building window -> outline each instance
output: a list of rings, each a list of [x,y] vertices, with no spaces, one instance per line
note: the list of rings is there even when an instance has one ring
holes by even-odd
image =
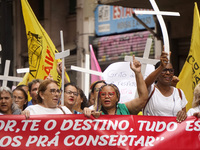
[[[34,13],[39,21],[42,20],[44,20],[44,0],[29,0],[29,3]]]
[[[77,14],[76,13],[76,0],[69,0],[69,15]]]

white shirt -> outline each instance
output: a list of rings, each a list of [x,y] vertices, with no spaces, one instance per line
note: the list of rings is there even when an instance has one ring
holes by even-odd
[[[32,105],[28,106],[25,110],[29,110],[30,111],[30,115],[35,115],[50,114],[64,114],[63,112],[64,110],[65,114],[72,114],[72,112],[65,106],[61,106],[63,110],[63,111],[59,108],[55,107],[57,108],[47,108],[37,104],[36,105]]]
[[[169,96],[167,97],[163,95],[162,94],[155,86],[155,90],[153,94],[147,103],[144,109],[143,113],[144,115],[153,116],[176,116],[178,111],[179,111],[186,106],[187,102],[187,101],[184,94],[182,90],[181,89],[182,96],[182,100],[181,98],[179,94],[179,93],[178,89],[173,87],[173,93]],[[149,95],[149,97],[154,88],[154,85],[151,85],[151,87]]]
[[[194,108],[190,108],[187,113],[187,116],[194,116],[192,115],[196,112],[200,112],[200,106],[198,106]]]

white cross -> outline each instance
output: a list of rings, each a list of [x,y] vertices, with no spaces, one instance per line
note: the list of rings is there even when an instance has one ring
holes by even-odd
[[[69,49],[65,51],[64,50],[64,44],[63,35],[63,31],[60,31],[61,44],[61,48],[62,52],[58,53],[55,54],[55,59],[62,59],[62,82],[61,89],[64,90],[64,78],[65,74],[64,69],[65,62],[64,58],[70,55],[70,50]],[[64,105],[64,92],[62,92],[61,99],[61,104]]]
[[[0,75],[0,80],[3,80],[3,82],[2,86],[7,86],[7,81],[11,81],[20,82],[24,79],[20,77],[15,77],[9,76],[10,62],[10,60],[6,60],[4,71],[4,75]]]
[[[143,56],[143,58],[139,57],[135,57],[136,60],[140,61],[141,65],[142,63],[142,67],[141,70],[143,76],[145,73],[146,68],[147,64],[151,64],[155,65],[159,60],[154,59],[150,59],[148,58],[149,56],[151,46],[152,42],[152,39],[150,38],[148,38],[146,43],[145,50]],[[125,56],[124,60],[130,62],[132,62],[133,61],[132,56]]]
[[[86,93],[86,97],[88,98],[89,88],[89,82],[90,78],[89,74],[91,74],[95,75],[100,76],[102,77],[103,73],[98,71],[90,70],[89,67],[90,69],[89,56],[90,55],[86,54],[85,61],[86,59],[85,68],[75,66],[71,65],[71,70],[77,71],[85,73],[85,86],[84,93]]]
[[[29,68],[19,68],[21,69],[17,69],[17,73],[25,73],[29,72]]]
[[[146,43],[145,50],[143,56],[143,58],[137,57],[134,58],[139,61],[140,61],[140,62],[142,65],[141,72],[143,76],[144,76],[146,69],[147,64],[151,64],[155,65],[159,60],[153,59],[148,59],[151,47],[152,41],[152,39],[150,38],[148,38]],[[127,61],[132,62],[133,60],[132,56],[125,56],[125,59],[123,60]],[[136,96],[137,98],[138,94],[136,91],[135,98]]]
[[[162,31],[164,43],[164,47],[165,51],[169,54],[170,51],[169,46],[169,39],[167,29],[164,21],[162,15],[178,16],[180,16],[180,14],[176,12],[161,12],[158,7],[155,1],[156,0],[149,0],[154,10],[154,12],[152,11],[146,12],[148,11],[135,11],[135,14],[156,14],[157,17]],[[169,60],[169,56],[168,54],[168,58]]]

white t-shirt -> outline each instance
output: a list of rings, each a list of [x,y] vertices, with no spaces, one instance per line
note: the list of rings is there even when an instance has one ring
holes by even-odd
[[[179,111],[186,106],[187,102],[187,101],[184,94],[182,90],[181,89],[182,96],[182,100],[179,93],[179,92],[177,88],[173,87],[173,91],[172,95],[171,95],[167,97],[163,95],[162,94],[155,86],[155,90],[153,94],[147,103],[143,111],[144,116],[145,115],[152,116],[176,116],[178,111]],[[149,95],[150,96],[154,88],[154,85],[151,85],[151,87]]]
[[[59,108],[47,108],[37,104],[36,105],[32,105],[28,106],[25,110],[29,110],[30,111],[30,115],[35,115],[50,114],[64,114],[63,112],[64,110],[65,114],[72,114],[72,112],[65,106],[61,106],[63,110],[63,111]]]
[[[200,106],[198,106],[194,108],[190,108],[187,113],[187,116],[194,116],[192,115],[196,112],[200,112]]]

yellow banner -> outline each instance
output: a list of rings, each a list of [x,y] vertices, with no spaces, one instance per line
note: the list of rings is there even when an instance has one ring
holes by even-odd
[[[58,52],[50,38],[46,32],[40,24],[30,6],[27,0],[21,0],[22,8],[26,30],[27,40],[28,46],[29,66],[29,81],[31,81],[34,79],[44,79],[50,74],[52,75],[53,79],[57,81],[61,86],[61,78],[58,74],[56,69],[57,65],[57,61],[58,62],[62,60],[55,60],[55,53],[57,53]],[[67,74],[67,78],[69,82],[70,80]]]
[[[200,84],[200,23],[199,12],[196,1],[195,3],[194,11],[193,24],[193,28],[191,41],[190,50],[187,58],[185,63],[179,76],[180,81],[178,82],[177,87],[178,88],[182,89],[184,92],[188,101],[187,107],[186,105],[187,110],[192,107],[193,93],[193,91],[195,87],[199,82]]]

